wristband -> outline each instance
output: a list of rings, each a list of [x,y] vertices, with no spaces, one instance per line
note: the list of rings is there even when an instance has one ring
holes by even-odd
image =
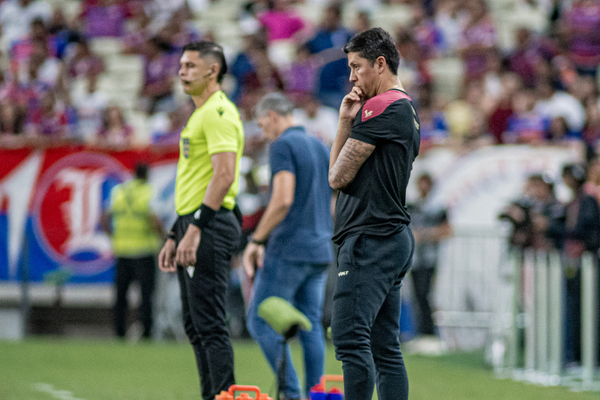
[[[173,231],[169,231],[166,236],[166,240],[170,239],[175,240],[176,240],[176,236],[174,232]]]
[[[192,223],[200,229],[205,228],[208,224],[216,215],[216,211],[204,204],[201,204],[200,208],[196,212],[194,215],[194,219]]]
[[[250,242],[255,244],[263,246],[267,244],[268,240],[268,238],[262,240],[258,240],[251,236],[250,238]]]

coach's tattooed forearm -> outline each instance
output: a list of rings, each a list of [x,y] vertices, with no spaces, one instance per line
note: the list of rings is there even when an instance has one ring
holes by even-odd
[[[350,138],[345,143],[335,163],[329,172],[329,182],[331,187],[337,190],[342,189],[348,185],[355,177],[359,169],[372,153],[376,146],[354,139]]]

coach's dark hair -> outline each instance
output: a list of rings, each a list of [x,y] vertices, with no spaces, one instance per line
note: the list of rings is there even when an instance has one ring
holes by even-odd
[[[358,52],[360,57],[368,60],[372,67],[378,57],[383,56],[391,72],[396,76],[399,64],[400,56],[395,43],[390,34],[381,28],[373,28],[357,34],[345,45],[343,49],[345,53]]]
[[[217,76],[217,83],[222,83],[224,75],[227,73],[227,65],[224,54],[223,49],[220,45],[214,42],[208,41],[200,41],[194,42],[188,44],[183,47],[183,52],[188,51],[195,51],[199,52],[201,57],[207,56],[211,56],[216,58],[219,62],[220,68],[219,72]]]

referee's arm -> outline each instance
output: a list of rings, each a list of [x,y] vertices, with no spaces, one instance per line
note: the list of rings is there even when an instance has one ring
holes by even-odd
[[[235,180],[236,160],[236,152],[224,152],[211,155],[211,162],[213,170],[213,176],[209,182],[203,202],[207,206],[216,211],[221,207],[224,199]]]

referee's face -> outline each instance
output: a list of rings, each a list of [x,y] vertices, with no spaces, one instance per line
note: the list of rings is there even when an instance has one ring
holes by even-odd
[[[350,81],[356,86],[360,88],[363,94],[364,100],[370,99],[376,95],[377,85],[379,75],[377,69],[367,59],[360,57],[359,52],[350,52],[348,55],[348,64],[351,70]]]
[[[180,66],[179,75],[184,92],[188,95],[195,96],[201,95],[207,86],[209,79],[214,76],[211,66],[204,58],[200,57],[200,53],[197,51],[185,51],[180,60]]]

